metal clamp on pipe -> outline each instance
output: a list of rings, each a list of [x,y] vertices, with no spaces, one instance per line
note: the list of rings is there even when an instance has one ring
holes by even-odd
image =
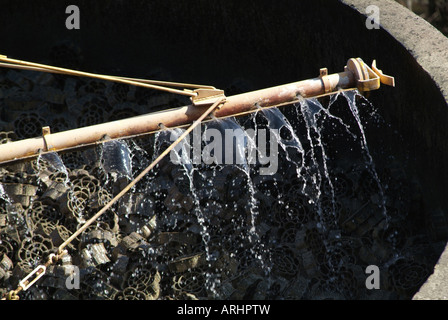
[[[51,131],[49,126],[47,126],[42,128],[42,137],[44,141],[45,150],[43,151],[50,151],[54,150],[54,147],[52,143],[51,142]]]

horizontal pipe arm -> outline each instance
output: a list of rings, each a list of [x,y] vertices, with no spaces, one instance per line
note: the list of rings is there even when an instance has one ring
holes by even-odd
[[[178,127],[190,124],[197,120],[209,106],[192,104],[178,108],[165,110],[135,117],[110,122],[56,133],[43,133],[42,137],[32,138],[0,145],[0,164],[12,161],[35,157],[44,152],[62,151],[75,148],[79,148],[100,143],[107,137],[111,139],[127,138],[155,132],[161,130],[161,127],[168,128]],[[247,113],[260,108],[273,107],[295,102],[299,97],[306,98],[314,97],[344,89],[354,89],[359,86],[360,80],[364,82],[370,80],[365,78],[359,79],[359,71],[350,66],[362,67],[360,59],[350,59],[344,72],[328,75],[325,69],[321,69],[321,76],[313,79],[305,80],[227,97],[220,109],[214,111],[214,118],[223,118]],[[378,89],[379,82],[374,84],[373,89]]]

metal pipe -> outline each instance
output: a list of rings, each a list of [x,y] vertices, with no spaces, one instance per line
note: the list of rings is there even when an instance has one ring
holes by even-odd
[[[176,108],[111,122],[55,133],[49,133],[49,129],[43,130],[43,136],[0,145],[0,164],[12,161],[36,157],[41,153],[66,150],[75,148],[79,148],[100,143],[106,137],[111,139],[126,138],[155,132],[161,130],[161,126],[168,128],[177,127],[190,124],[202,115],[208,106],[192,105]],[[214,112],[214,117],[223,118],[262,108],[276,106],[297,101],[298,97],[309,98],[342,89],[356,88],[359,81],[358,75],[347,67],[344,72],[329,75],[321,69],[321,76],[317,78],[306,80],[227,97],[224,104]]]

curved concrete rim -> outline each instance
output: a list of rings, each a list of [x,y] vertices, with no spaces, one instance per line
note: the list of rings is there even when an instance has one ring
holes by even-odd
[[[390,35],[405,47],[408,52],[412,55],[417,63],[430,75],[448,103],[448,38],[445,36],[425,20],[403,6],[392,0],[378,0],[374,2],[370,0],[340,0],[341,2],[357,11],[361,14],[367,17],[366,8],[374,3],[380,10],[380,27],[390,34]]]
[[[380,26],[395,39],[405,47],[415,60],[428,74],[439,89],[448,105],[448,38],[446,37],[426,21],[394,1],[390,0],[379,0],[374,3],[380,10]],[[413,300],[425,300],[448,299],[448,243],[444,251],[434,269],[433,273],[414,296]],[[343,3],[357,11],[361,14],[368,16],[365,9],[372,4],[372,0],[339,0]]]

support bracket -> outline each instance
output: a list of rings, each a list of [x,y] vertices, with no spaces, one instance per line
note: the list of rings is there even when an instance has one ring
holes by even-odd
[[[326,68],[321,68],[320,71],[320,77],[324,85],[324,87],[325,93],[329,93],[331,90],[331,86],[330,81],[328,77],[328,69]]]
[[[214,89],[208,88],[200,88],[193,91],[198,95],[191,97],[192,103],[196,106],[205,106],[210,105],[214,103],[218,100],[222,100],[223,98],[225,99],[224,91],[219,89],[213,88]]]
[[[362,92],[375,90],[379,89],[381,83],[390,86],[395,86],[395,82],[393,77],[383,74],[381,70],[377,68],[376,64],[376,60],[373,61],[371,69],[361,58],[352,58],[348,60],[346,68],[353,73],[355,77],[357,82],[357,86],[358,90]]]
[[[47,126],[42,128],[42,135],[44,142],[45,147],[45,151],[50,151],[54,150],[54,147],[52,143],[51,142],[50,135],[51,137],[51,131],[49,126]]]

